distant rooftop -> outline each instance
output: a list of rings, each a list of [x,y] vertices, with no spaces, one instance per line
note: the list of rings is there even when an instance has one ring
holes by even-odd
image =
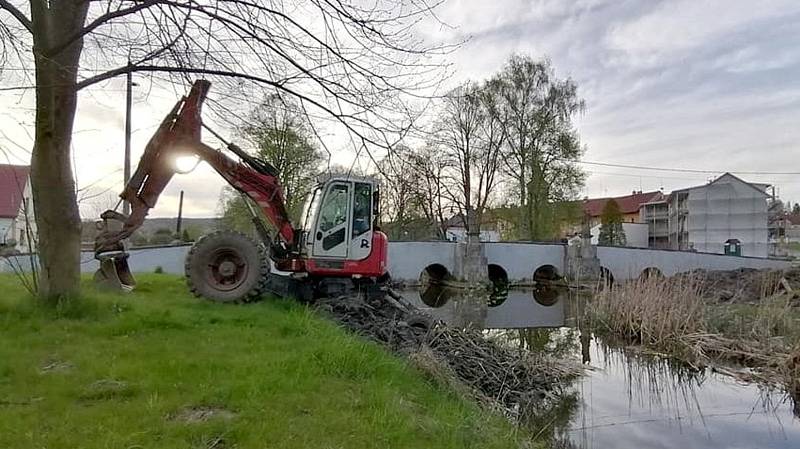
[[[601,216],[603,209],[608,201],[612,199],[616,201],[619,206],[622,213],[627,214],[637,213],[642,204],[651,202],[660,198],[663,193],[659,191],[643,192],[639,191],[626,196],[591,199],[583,201],[583,206],[585,213],[593,217]]]

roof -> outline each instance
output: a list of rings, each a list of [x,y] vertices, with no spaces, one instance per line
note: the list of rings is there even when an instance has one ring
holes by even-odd
[[[600,216],[605,205],[611,199],[615,200],[619,206],[622,214],[628,214],[637,213],[642,204],[652,202],[658,200],[662,194],[660,191],[654,191],[650,192],[636,192],[630,195],[617,197],[590,199],[584,201],[583,206],[585,213],[593,217]]]
[[[721,180],[725,178],[731,178],[750,187],[754,189],[760,193],[765,196],[770,196],[766,193],[766,189],[771,186],[770,184],[756,183],[750,183],[728,172],[727,172],[708,183],[707,184],[690,187],[673,191],[673,193],[681,192],[685,192],[691,190],[703,188],[716,183]]]
[[[0,164],[0,218],[14,218],[18,216],[22,200],[23,195],[30,171],[30,167],[13,165]]]

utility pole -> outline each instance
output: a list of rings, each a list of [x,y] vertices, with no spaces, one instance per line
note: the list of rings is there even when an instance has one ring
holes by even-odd
[[[182,214],[184,195],[184,191],[182,190],[181,189],[179,203],[179,208],[176,227],[176,235],[179,240],[181,238],[182,224]]]
[[[124,172],[123,174],[124,180],[124,186],[127,186],[131,175],[131,166],[130,162],[131,152],[131,126],[132,92],[132,73],[129,71],[126,75],[126,107],[125,130]],[[127,201],[123,201],[123,214],[128,215],[130,214],[130,203]],[[130,66],[130,59],[127,64]]]

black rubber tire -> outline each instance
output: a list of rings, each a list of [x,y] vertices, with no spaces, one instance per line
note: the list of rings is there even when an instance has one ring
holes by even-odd
[[[187,255],[185,262],[185,275],[189,289],[195,296],[202,297],[219,302],[247,302],[259,299],[265,290],[267,285],[270,265],[263,246],[258,244],[253,240],[240,232],[224,230],[215,232],[202,236],[192,247]],[[209,278],[211,269],[210,265],[212,260],[219,251],[225,251],[236,255],[245,263],[240,280],[234,287],[226,289],[218,288]]]

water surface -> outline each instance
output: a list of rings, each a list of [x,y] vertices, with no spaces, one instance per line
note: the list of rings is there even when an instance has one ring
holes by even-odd
[[[508,291],[488,297],[481,292],[464,293],[428,290],[402,292],[405,298],[437,318],[458,325],[470,323],[488,330],[489,336],[502,339],[527,350],[544,350],[583,362],[587,369],[584,376],[566,387],[558,403],[541,415],[532,417],[527,424],[538,438],[558,447],[590,449],[595,448],[663,448],[667,449],[754,448],[800,449],[800,410],[795,409],[794,402],[780,391],[769,391],[755,384],[745,384],[710,370],[692,370],[683,365],[612,346],[577,326],[581,305],[577,299],[538,289]]]

